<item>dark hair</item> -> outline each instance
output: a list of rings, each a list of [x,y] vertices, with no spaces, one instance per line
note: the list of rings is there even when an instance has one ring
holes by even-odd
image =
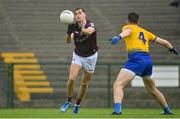
[[[76,11],[81,9],[84,13],[85,12],[84,8],[79,7],[74,10]]]
[[[130,23],[134,23],[137,24],[139,20],[139,15],[137,13],[131,12],[133,13],[129,13],[128,16],[128,20]]]

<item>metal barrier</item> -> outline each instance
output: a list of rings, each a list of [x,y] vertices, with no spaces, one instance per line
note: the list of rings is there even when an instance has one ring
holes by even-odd
[[[98,98],[101,102],[102,101],[106,102],[102,104],[102,106],[107,107],[111,107],[113,103],[112,98],[113,100],[112,93],[113,83],[118,74],[120,69],[122,65],[122,63],[97,63],[96,69],[93,79],[94,77],[94,79],[90,81],[90,86],[92,81],[92,87],[89,88],[89,89],[91,93],[89,94],[93,96],[88,96],[92,98],[92,100],[89,100],[91,103],[94,97]],[[50,82],[51,82],[51,79],[55,80],[57,82],[53,83],[57,85],[55,87],[51,86],[54,88],[54,92],[57,93],[59,93],[55,90],[61,90],[61,87],[57,87],[58,81],[62,83],[62,79],[63,79],[63,83],[66,83],[68,78],[68,72],[67,70],[69,69],[70,63],[56,62],[41,62],[38,64],[40,64],[48,77]],[[15,98],[13,81],[14,77],[14,66],[19,64],[6,64],[7,68],[6,73],[8,74],[7,85],[7,90],[6,107],[9,108],[13,108],[15,104],[14,100],[18,100]],[[176,64],[174,63],[166,64],[158,63],[155,65],[173,65],[180,66],[180,64]],[[62,90],[66,91],[66,87],[62,87]],[[53,74],[51,76],[49,72],[50,70]],[[98,93],[97,95],[93,94],[94,92]],[[103,101],[101,96],[104,96]],[[99,87],[101,90],[100,92],[98,89]],[[66,77],[66,79],[64,79],[62,78]],[[102,93],[102,95],[100,95],[98,94]],[[50,99],[53,100],[54,98]],[[54,75],[55,73],[56,75],[56,76]],[[95,96],[100,96],[98,97]],[[94,84],[94,88],[93,86]]]

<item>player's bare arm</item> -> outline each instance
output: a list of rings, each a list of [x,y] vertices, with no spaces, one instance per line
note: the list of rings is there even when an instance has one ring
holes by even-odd
[[[118,36],[114,36],[111,40],[110,38],[111,43],[115,45],[116,44],[122,39],[130,35],[131,35],[132,31],[130,28],[128,28],[124,29]]]
[[[121,37],[122,38],[129,36],[132,32],[133,31],[129,28],[128,28],[124,30],[119,34]]]
[[[155,41],[157,43],[169,49],[170,52],[176,55],[179,55],[178,51],[172,46],[170,42],[166,40],[159,37],[157,37]]]
[[[91,35],[94,31],[95,33],[95,28],[91,27],[86,28],[82,27],[81,31],[83,31],[81,32],[87,35]]]
[[[157,43],[169,49],[172,49],[173,47],[170,42],[166,40],[159,37],[157,37],[155,41]]]

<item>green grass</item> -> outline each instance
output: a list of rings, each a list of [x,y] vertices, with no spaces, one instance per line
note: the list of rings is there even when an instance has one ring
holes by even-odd
[[[120,117],[125,118],[177,118],[179,117],[180,119],[180,109],[173,109],[174,115],[163,115],[159,113],[163,110],[159,109],[123,109],[123,114],[121,115],[111,115],[111,113],[113,110],[114,109],[102,108],[81,108],[80,113],[75,115],[75,114],[72,113],[72,109],[69,110],[65,113],[60,112],[58,109],[47,108],[39,109],[40,108],[35,109],[31,109],[27,108],[28,109],[0,109],[0,118],[39,118],[116,118]]]

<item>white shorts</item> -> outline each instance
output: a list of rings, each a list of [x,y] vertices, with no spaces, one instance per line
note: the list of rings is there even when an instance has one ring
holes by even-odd
[[[83,57],[76,55],[73,51],[73,54],[72,63],[80,65],[86,72],[90,73],[94,73],[95,67],[97,61],[98,53],[97,52],[91,56],[87,57]]]

